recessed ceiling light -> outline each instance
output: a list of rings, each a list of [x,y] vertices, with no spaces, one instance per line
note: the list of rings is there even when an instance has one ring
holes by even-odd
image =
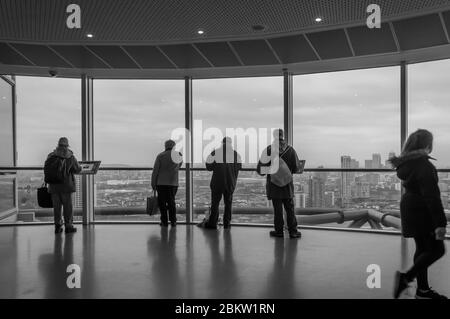
[[[258,31],[258,32],[266,30],[266,26],[259,24],[257,25],[253,25],[252,28],[254,31]]]
[[[323,21],[324,20],[320,17],[318,17],[314,20],[318,23],[319,23]]]
[[[200,29],[196,32],[200,35],[202,35],[206,32],[204,30]]]
[[[93,34],[89,33],[86,35],[88,38],[93,38]]]

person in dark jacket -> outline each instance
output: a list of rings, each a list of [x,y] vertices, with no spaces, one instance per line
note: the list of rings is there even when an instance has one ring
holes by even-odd
[[[220,148],[214,150],[208,157],[206,163],[207,170],[213,172],[210,184],[211,194],[211,209],[209,218],[203,227],[210,228],[217,228],[219,213],[219,206],[222,196],[224,200],[224,206],[223,225],[225,229],[229,229],[232,215],[232,203],[233,195],[236,185],[239,171],[242,167],[241,158],[239,154],[232,148],[232,139],[228,137],[225,137]]]
[[[174,228],[177,222],[175,197],[179,186],[179,169],[182,164],[182,154],[174,150],[176,143],[172,140],[167,140],[165,143],[165,151],[159,154],[158,155],[155,161],[152,173],[151,184],[153,190],[158,192],[158,204],[161,214],[160,218],[161,222],[161,226],[167,227],[169,221]]]
[[[63,224],[61,210],[63,209],[65,233],[71,233],[76,232],[76,228],[73,225],[73,216],[72,193],[76,192],[76,183],[74,175],[81,172],[81,168],[73,153],[69,148],[69,140],[65,137],[60,137],[57,148],[53,152],[48,155],[48,158],[55,157],[61,160],[65,161],[65,165],[66,171],[64,175],[64,183],[56,184],[49,183],[48,190],[52,197],[54,212],[55,233],[61,233]]]
[[[420,129],[410,135],[405,144],[401,156],[391,158],[390,161],[397,171],[397,175],[401,180],[405,191],[401,199],[400,206],[402,230],[403,237],[414,238],[416,249],[414,257],[414,265],[405,273],[397,272],[393,297],[398,298],[414,279],[417,279],[417,285],[416,298],[423,299],[448,299],[430,288],[428,281],[428,268],[445,254],[445,247],[444,242],[447,222],[440,196],[440,191],[438,185],[438,177],[436,169],[430,161],[430,156],[433,146],[433,135],[427,130]]]
[[[275,230],[270,232],[270,235],[274,237],[284,237],[284,229],[283,206],[286,212],[288,230],[291,238],[300,238],[301,234],[297,228],[297,221],[295,216],[294,203],[294,187],[292,174],[298,172],[300,168],[298,157],[296,151],[285,141],[283,130],[279,129],[274,131],[274,143],[266,148],[263,152],[257,166],[257,172],[262,176],[266,175],[266,193],[269,200],[272,200],[274,211],[274,224]],[[272,180],[272,175],[279,171],[277,166],[274,171],[270,171],[275,167],[272,163],[279,163],[281,168],[281,158],[288,168],[287,177],[291,180],[284,186],[277,186]]]

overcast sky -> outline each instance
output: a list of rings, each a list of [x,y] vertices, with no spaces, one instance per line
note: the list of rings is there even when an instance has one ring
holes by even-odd
[[[300,158],[307,159],[307,167],[340,167],[340,155],[349,155],[358,160],[363,168],[365,159],[371,159],[373,153],[381,153],[383,163],[390,151],[400,152],[400,100],[399,67],[306,75],[294,77],[294,145]],[[184,126],[184,81],[129,80],[94,80],[94,93],[95,157],[104,163],[152,166],[157,153],[162,150],[164,140],[169,138],[173,129]],[[59,136],[67,136],[76,155],[81,158],[81,134],[80,79],[17,77],[17,112],[19,165],[41,165],[47,155],[55,146]],[[225,133],[225,128],[280,128],[283,122],[282,77],[208,80],[194,80],[194,120],[202,120],[203,129],[215,126]],[[435,156],[440,167],[450,166],[450,128],[448,124],[450,117],[450,60],[409,66],[409,89],[410,129],[427,128],[435,134]]]

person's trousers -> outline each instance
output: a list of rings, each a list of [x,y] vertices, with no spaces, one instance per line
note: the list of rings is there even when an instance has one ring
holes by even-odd
[[[53,193],[51,194],[53,205],[54,217],[54,221],[55,227],[60,227],[63,225],[62,214],[62,210],[64,217],[64,223],[66,227],[73,227],[73,214],[72,197],[72,193]]]
[[[162,224],[167,225],[169,221],[173,224],[177,223],[176,210],[176,206],[175,199],[178,187],[177,186],[159,185],[156,187],[158,198],[158,203],[161,215],[160,218]]]
[[[219,214],[219,206],[222,196],[224,201],[224,206],[223,225],[226,227],[230,225],[232,216],[232,208],[233,192],[225,190],[215,190],[211,189],[211,213],[209,219],[208,226],[217,226]]]
[[[289,233],[297,233],[297,221],[295,216],[294,203],[293,198],[287,198],[285,199],[272,199],[272,202],[274,210],[274,225],[276,233],[283,233],[284,229],[283,206],[286,212],[287,224]]]
[[[436,240],[433,233],[428,235],[418,237],[414,237],[416,248],[414,259],[414,264],[406,274],[407,278],[411,280],[415,278],[417,279],[417,285],[419,289],[424,290],[429,290],[428,275],[428,267],[432,265],[436,261],[442,257],[445,253],[445,246],[443,240]]]

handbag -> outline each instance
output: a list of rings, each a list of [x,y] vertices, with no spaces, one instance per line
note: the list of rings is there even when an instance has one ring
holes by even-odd
[[[146,208],[146,213],[151,216],[159,213],[159,207],[157,198],[156,191],[153,191],[153,195],[149,197],[147,197]]]
[[[275,173],[270,175],[270,182],[279,187],[283,187],[289,184],[293,179],[292,173],[289,168],[285,161],[281,157],[288,151],[289,147],[287,147],[285,151],[279,156],[279,162],[278,169]]]
[[[48,191],[48,189],[45,183],[41,186],[41,187],[37,189],[37,195],[38,205],[43,208],[53,208],[53,203],[51,195]]]

